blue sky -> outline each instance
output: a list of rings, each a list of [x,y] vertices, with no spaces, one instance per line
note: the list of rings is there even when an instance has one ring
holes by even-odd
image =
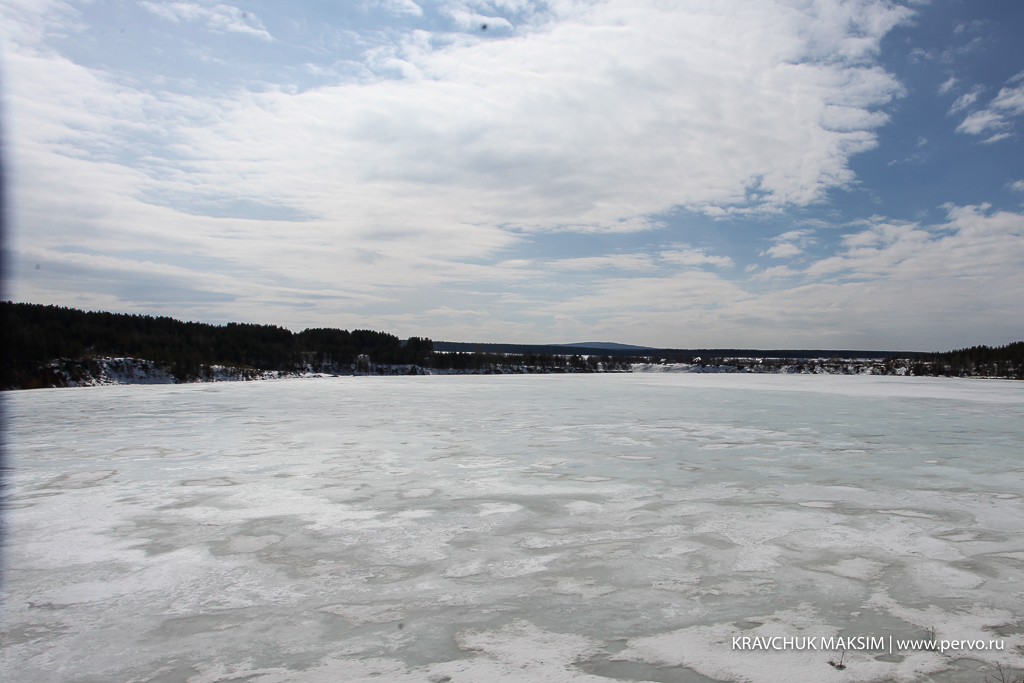
[[[458,341],[546,342],[609,341],[667,347],[839,348],[933,350],[1024,340],[1024,2],[882,2],[871,0],[510,0],[223,2],[0,0],[2,103],[9,204],[7,296],[15,300],[203,320],[372,329]]]

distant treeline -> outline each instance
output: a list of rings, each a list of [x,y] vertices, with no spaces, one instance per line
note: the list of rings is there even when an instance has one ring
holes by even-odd
[[[174,376],[182,378],[199,375],[204,366],[218,365],[280,371],[323,370],[353,366],[362,358],[377,364],[426,364],[433,351],[432,340],[413,337],[404,346],[397,336],[377,331],[313,328],[297,333],[277,326],[231,323],[221,326],[176,320],[172,318],[84,311],[70,308],[20,303],[2,302],[3,343],[5,350],[4,386],[9,386],[9,375],[55,359],[75,359],[91,356],[123,356],[155,361],[167,365]]]
[[[1024,340],[999,347],[978,346],[942,353],[922,354],[916,358],[913,367],[914,374],[957,376],[976,376],[1013,377],[1024,380]]]
[[[919,376],[981,377],[1002,377],[1024,379],[1024,340],[1000,347],[978,346],[953,351],[934,353],[895,353],[885,357],[882,353],[875,354],[874,367],[884,374],[905,374]],[[660,354],[639,361],[660,364],[670,363],[724,365],[746,368],[761,366],[770,368],[791,367],[803,367],[809,364],[821,366],[835,366],[850,357],[840,352],[823,352],[820,357],[793,358],[788,350],[785,355],[773,356],[771,351],[759,351],[754,354],[749,352],[745,355],[730,357],[715,354],[703,359],[686,355]],[[860,360],[862,365],[870,362]]]
[[[504,373],[515,372],[629,372],[631,365],[636,359],[623,357],[570,355],[526,352],[522,354],[491,353],[479,352],[467,353],[459,352],[434,352],[429,359],[429,364],[421,367],[438,370],[468,371],[477,373],[498,372]]]
[[[851,359],[876,359],[880,360],[908,356],[906,352],[890,351],[801,349],[682,349],[643,347],[620,347],[588,346],[584,344],[561,345],[555,344],[509,344],[436,341],[434,350],[450,352],[469,352],[497,354],[552,354],[556,355],[575,354],[633,358],[647,358],[670,359],[674,362],[680,359],[702,359],[706,362],[712,359],[716,362],[731,358],[816,359],[836,356]]]
[[[53,361],[76,361],[102,357],[127,357],[156,362],[179,382],[211,376],[211,366],[288,373],[308,372],[349,373],[429,370],[437,372],[603,372],[628,371],[633,363],[662,364],[669,363],[731,365],[744,372],[780,371],[775,365],[797,363],[802,372],[804,360],[697,358],[668,355],[634,356],[588,355],[557,353],[438,352],[429,338],[412,337],[403,343],[397,336],[378,331],[312,328],[296,333],[278,326],[234,323],[220,326],[161,317],[97,312],[7,301],[0,303],[0,323],[4,353],[0,389],[52,386],[61,372]],[[875,370],[887,374],[1007,377],[1024,378],[1024,341],[1001,347],[978,346],[944,353],[910,354],[887,358]],[[832,363],[834,358],[811,363],[817,365]]]
[[[592,372],[600,370],[627,370],[629,366],[620,359],[544,354],[436,353],[430,338],[411,337],[403,343],[396,335],[376,331],[312,328],[296,333],[278,326],[235,323],[220,325],[179,321],[174,318],[86,311],[72,308],[0,301],[4,353],[0,389],[52,386],[59,375],[50,365],[59,359],[75,361],[104,356],[125,357],[155,361],[181,382],[209,376],[211,365],[281,372],[375,372],[382,366],[408,366],[444,371],[503,372]]]
[[[978,346],[953,351],[936,353],[897,353],[884,358],[877,358],[873,361],[858,359],[854,364],[863,367],[871,366],[874,373],[892,375],[964,377],[994,377],[1024,379],[1024,340],[999,347]],[[849,365],[842,353],[823,352],[829,356],[800,358],[770,356],[771,352],[758,351],[755,359],[752,354],[734,357],[718,357],[704,358],[667,354],[661,354],[645,359],[623,359],[630,361],[660,364],[673,363],[691,364],[698,363],[713,366],[734,366],[746,371],[760,372],[764,368],[770,371],[786,368],[796,368],[801,371]]]

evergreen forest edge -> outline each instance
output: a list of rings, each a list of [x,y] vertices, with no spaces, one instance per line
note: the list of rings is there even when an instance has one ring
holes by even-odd
[[[348,374],[382,366],[402,366],[435,370],[485,372],[490,368],[524,368],[528,371],[553,372],[627,371],[633,363],[694,363],[693,355],[660,351],[653,355],[583,355],[567,346],[564,353],[500,353],[435,351],[432,339],[414,336],[403,342],[397,336],[379,331],[311,328],[295,333],[279,326],[239,323],[220,325],[180,321],[169,317],[85,311],[66,307],[0,301],[4,356],[0,386],[5,389],[55,386],[46,379],[47,368],[59,361],[79,361],[100,357],[126,357],[159,363],[179,382],[201,379],[214,366],[286,373],[315,372]],[[942,353],[894,354],[883,361],[890,366],[905,365],[910,375],[993,376],[1024,379],[1024,340],[1001,347],[978,346]]]

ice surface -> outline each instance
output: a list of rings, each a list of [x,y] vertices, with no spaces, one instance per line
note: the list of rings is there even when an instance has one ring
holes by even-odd
[[[163,386],[112,386],[5,393],[10,449],[6,498],[0,679],[33,682],[143,682],[531,681],[589,683],[614,679],[672,681],[982,681],[995,664],[1024,668],[1024,384],[989,380],[849,376],[654,373],[633,375],[353,377]],[[1005,650],[848,652],[842,671],[827,664],[833,651],[733,651],[733,636],[927,636],[947,639],[999,639]]]

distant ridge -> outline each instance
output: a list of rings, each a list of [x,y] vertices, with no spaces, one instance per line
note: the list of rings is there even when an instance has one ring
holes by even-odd
[[[835,357],[854,359],[884,359],[896,357],[914,357],[923,355],[919,352],[855,350],[799,349],[766,350],[760,349],[675,349],[640,347],[599,342],[609,346],[585,346],[581,344],[510,344],[433,341],[434,351],[468,353],[537,354],[563,355],[571,354],[622,357],[656,357],[677,359],[704,358],[766,358],[789,359],[827,359]]]
[[[654,350],[654,347],[639,346],[609,342],[583,342],[579,343],[560,344],[556,346],[575,347],[582,347],[594,349],[615,349],[628,350],[645,351]]]

